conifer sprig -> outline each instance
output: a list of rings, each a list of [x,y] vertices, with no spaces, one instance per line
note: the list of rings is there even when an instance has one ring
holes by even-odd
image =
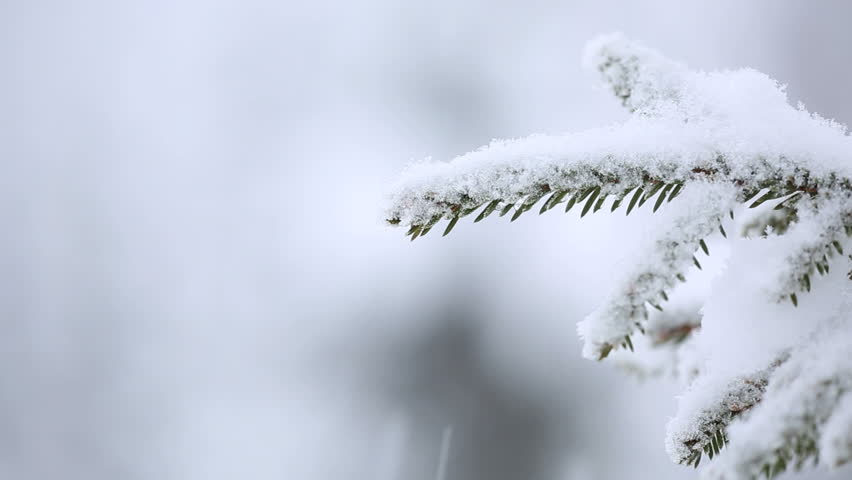
[[[448,220],[442,234],[447,236],[465,216],[475,214],[473,224],[497,216],[515,221],[538,206],[538,214],[557,211],[585,217],[604,209],[609,212],[649,210],[662,220],[623,278],[611,285],[611,295],[578,325],[586,358],[603,359],[616,349],[634,350],[635,332],[651,334],[653,345],[689,345],[692,332],[700,330],[701,314],[682,322],[649,323],[649,309],[664,312],[675,287],[717,247],[707,239],[719,232],[719,241],[731,243],[756,231],[776,262],[760,272],[777,280],[774,286],[761,290],[776,313],[813,310],[805,295],[837,275],[836,259],[852,259],[852,161],[852,139],[841,125],[789,105],[783,88],[764,74],[748,69],[709,73],[693,71],[617,34],[590,42],[584,63],[597,71],[632,116],[620,125],[559,136],[536,135],[518,140],[501,140],[445,163],[426,163],[410,166],[393,190],[385,217],[388,224],[407,228],[411,240],[426,236],[441,220]],[[852,324],[847,307],[839,319],[821,319],[816,325],[831,325],[834,330],[793,349],[774,346],[756,365],[778,355],[768,367],[745,375],[699,371],[669,427],[666,447],[675,462],[698,467],[703,458],[716,459],[703,472],[708,479],[772,477],[807,460],[825,458],[832,467],[852,460]],[[737,224],[734,211],[742,213],[750,222]]]

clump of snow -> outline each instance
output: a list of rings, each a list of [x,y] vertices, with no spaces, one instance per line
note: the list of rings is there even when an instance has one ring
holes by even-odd
[[[830,468],[834,468],[852,460],[852,424],[852,394],[847,393],[837,404],[834,411],[822,429],[822,436],[819,446],[822,463]]]
[[[632,42],[619,32],[601,36],[587,43],[584,53],[583,66],[589,70],[596,69],[600,72],[606,84],[610,85],[614,94],[630,111],[645,115],[651,115],[666,109],[674,109],[684,95],[685,78],[689,73],[685,65],[671,61],[658,52]]]

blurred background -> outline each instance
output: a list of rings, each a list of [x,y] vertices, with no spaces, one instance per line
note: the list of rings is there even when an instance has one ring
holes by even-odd
[[[636,382],[605,363],[583,361],[574,325],[607,293],[609,274],[630,259],[617,244],[644,231],[641,218],[555,215],[460,225],[448,239],[435,234],[413,243],[381,222],[383,196],[397,173],[409,162],[429,156],[445,160],[498,138],[584,129],[623,120],[627,115],[580,63],[583,44],[595,35],[619,30],[701,70],[752,66],[786,83],[792,101],[845,123],[852,120],[852,64],[848,60],[852,3],[837,1],[576,2],[549,0],[320,1],[205,0],[93,1],[5,0],[0,9],[0,479],[280,479],[453,480],[694,479],[694,470],[670,464],[663,445],[666,420],[674,413],[678,386],[669,381]]]

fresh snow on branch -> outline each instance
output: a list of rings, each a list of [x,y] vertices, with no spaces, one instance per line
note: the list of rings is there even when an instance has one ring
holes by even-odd
[[[776,268],[777,272],[778,286],[772,294],[779,299],[792,295],[795,299],[796,292],[801,290],[810,291],[812,279],[830,272],[830,258],[844,255],[844,247],[852,226],[852,197],[842,195],[819,199],[819,203],[805,202],[798,206],[798,221],[779,239],[786,244],[788,253],[781,258]]]
[[[676,463],[711,466],[703,469],[704,478],[733,480],[775,475],[810,459],[831,469],[852,460],[852,270],[847,274],[852,226],[852,141],[844,126],[789,104],[783,85],[753,69],[707,72],[693,70],[619,34],[601,36],[588,44],[583,64],[597,72],[631,115],[623,123],[576,133],[500,140],[447,162],[426,161],[409,166],[393,187],[385,213],[387,224],[405,227],[412,240],[429,233],[443,219],[445,236],[468,214],[477,222],[496,214],[514,220],[540,203],[539,212],[579,210],[581,216],[604,209],[629,213],[641,207],[653,211],[660,223],[633,263],[617,275],[607,299],[577,325],[586,358],[602,359],[618,348],[633,350],[637,331],[648,336],[636,346],[666,350],[661,361],[682,364],[645,370],[679,372],[688,386],[668,427],[666,449]],[[707,238],[723,242],[721,261],[685,308],[665,313],[670,294],[693,276],[685,273],[710,254]],[[642,371],[641,361],[627,366]]]
[[[485,147],[447,162],[429,162],[412,165],[394,187],[386,217],[390,224],[406,226],[425,226],[436,218],[452,219],[497,200],[503,205],[528,204],[550,192],[580,193],[597,186],[603,195],[621,195],[631,188],[708,179],[738,185],[745,196],[770,187],[777,193],[800,190],[813,193],[823,189],[850,191],[849,158],[852,146],[843,126],[788,105],[783,88],[770,78],[751,69],[709,73],[688,71],[616,36],[594,41],[587,63],[598,66],[619,95],[627,95],[627,105],[637,111],[623,124],[578,133],[555,136],[536,135],[520,140],[498,140]],[[668,92],[664,95],[650,94],[658,86]],[[649,66],[637,67],[633,63],[648,59]],[[613,65],[634,65],[621,68],[615,74]],[[670,78],[662,73],[674,70],[677,74]]]
[[[697,250],[707,248],[704,238],[717,232],[724,216],[735,205],[737,190],[731,185],[706,182],[695,182],[688,187],[672,208],[677,212],[665,211],[666,215],[674,213],[669,221],[670,228],[657,232],[658,236],[635,265],[632,272],[600,307],[578,324],[578,332],[585,342],[582,355],[591,359],[600,359],[606,357],[612,348],[623,343],[630,343],[629,337],[635,328],[644,329],[648,305],[662,310],[661,304],[668,299],[666,291],[671,291],[687,269],[695,264],[700,265],[695,255]]]
[[[599,36],[586,45],[583,65],[590,70],[598,70],[615,95],[629,111],[647,115],[671,113],[683,99],[688,98],[689,70],[682,64],[669,60],[656,51],[631,42],[621,33]],[[670,112],[665,112],[667,106]]]
[[[852,388],[852,362],[849,357],[852,350],[852,328],[847,318],[823,325],[831,328],[820,332],[791,354],[790,359],[772,374],[761,405],[751,413],[747,421],[733,425],[728,432],[731,442],[729,451],[704,472],[703,479],[719,479],[753,478],[760,474],[773,476],[791,467],[800,468],[805,461],[822,462],[834,467],[849,460],[850,430],[841,431],[842,426],[848,427],[850,395]],[[818,455],[820,444],[825,451],[821,459]],[[824,427],[829,435],[820,436]],[[843,315],[848,317],[848,309]]]
[[[828,468],[833,469],[849,461],[852,457],[852,437],[849,432],[852,431],[852,395],[847,394],[839,401],[830,417],[822,428],[822,437],[818,446],[818,450],[821,454],[821,460]]]
[[[730,379],[719,378],[707,375],[700,377],[680,400],[678,413],[667,425],[666,450],[674,462],[698,465],[703,453],[712,458],[728,442],[725,430],[734,418],[743,414],[760,402],[767,387],[770,373],[786,359],[786,355],[782,355],[766,368]]]

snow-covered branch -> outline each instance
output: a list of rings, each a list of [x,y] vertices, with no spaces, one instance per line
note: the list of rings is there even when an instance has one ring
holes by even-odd
[[[540,203],[539,214],[559,208],[584,215],[601,210],[631,212],[640,207],[654,210],[662,221],[653,238],[613,288],[611,296],[578,325],[586,357],[601,359],[620,346],[632,350],[635,330],[651,334],[646,346],[690,344],[686,366],[691,384],[668,428],[667,449],[674,461],[697,466],[703,456],[720,457],[703,473],[712,480],[753,478],[761,472],[770,476],[813,457],[831,468],[852,460],[852,336],[849,281],[832,269],[832,259],[847,256],[852,225],[852,140],[843,126],[788,103],[784,88],[765,74],[749,69],[715,72],[694,71],[618,34],[596,38],[586,49],[585,65],[597,71],[632,115],[624,123],[578,133],[497,141],[447,162],[422,162],[409,167],[393,188],[385,214],[386,223],[407,228],[412,240],[429,233],[441,220],[447,219],[446,236],[464,216],[473,215],[475,223],[495,214],[516,219]],[[732,231],[724,245],[740,264],[728,262],[710,290],[727,292],[727,299],[710,292],[696,299],[684,320],[648,321],[648,307],[663,309],[669,293],[693,263],[701,269],[697,255],[709,253],[705,238],[718,231],[727,237],[722,220],[736,212],[751,221]],[[717,370],[711,361],[725,362],[719,350],[742,361]],[[807,304],[798,295],[818,287]]]
[[[805,461],[824,462],[830,469],[851,460],[849,446],[852,442],[852,430],[848,430],[850,412],[849,408],[852,395],[852,331],[848,317],[833,324],[829,330],[823,331],[792,353],[790,359],[771,375],[761,404],[750,413],[747,421],[734,424],[729,430],[730,450],[704,472],[704,478],[717,480],[747,478],[756,478],[761,472],[769,478],[791,467],[800,468]]]
[[[566,201],[599,187],[599,195],[623,196],[632,189],[709,180],[737,185],[745,198],[767,188],[776,195],[800,191],[815,196],[825,189],[851,191],[848,159],[852,145],[842,126],[788,105],[783,89],[767,76],[752,70],[709,73],[690,71],[672,62],[665,61],[655,52],[631,44],[619,36],[597,39],[589,49],[587,64],[601,69],[606,79],[635,115],[621,125],[557,136],[535,135],[523,139],[494,141],[490,145],[447,162],[429,162],[412,165],[393,188],[385,218],[389,224],[409,227],[415,237],[442,218],[453,221],[486,205],[499,211],[505,208],[524,211],[548,193]]]
[[[790,297],[795,304],[797,300],[796,292],[811,290],[812,277],[817,274],[824,275],[830,272],[830,259],[837,255],[842,256],[844,252],[843,246],[852,232],[852,198],[845,192],[838,195],[827,195],[816,202],[805,202],[798,206],[798,220],[783,237],[789,253],[781,261],[778,270],[778,287],[773,294],[779,299]]]
[[[706,375],[699,378],[679,401],[679,412],[667,425],[666,448],[672,460],[677,463],[698,466],[704,453],[711,459],[729,442],[725,431],[732,420],[748,411],[761,400],[769,382],[769,375],[787,359],[787,354],[782,354],[766,368],[730,379],[718,378]]]
[[[688,267],[700,264],[694,253],[700,249],[709,254],[704,238],[718,231],[723,216],[727,214],[736,201],[736,190],[733,186],[708,182],[695,182],[686,187],[681,199],[672,208],[676,210],[667,223],[672,227],[658,232],[658,236],[645,253],[637,256],[641,259],[635,266],[633,271],[603,305],[578,324],[578,332],[585,342],[583,353],[586,358],[601,359],[607,356],[612,349],[623,343],[631,344],[629,338],[635,328],[644,329],[648,305],[660,309],[662,303],[668,299],[666,291],[671,291]]]

